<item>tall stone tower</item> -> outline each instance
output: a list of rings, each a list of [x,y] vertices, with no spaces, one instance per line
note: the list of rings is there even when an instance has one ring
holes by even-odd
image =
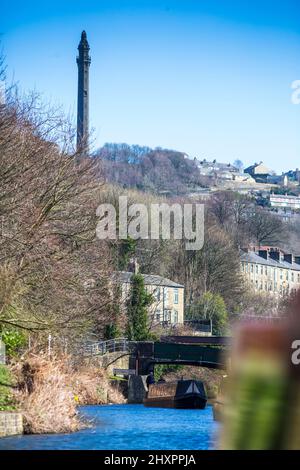
[[[89,53],[90,48],[87,39],[86,31],[82,31],[81,38],[78,48],[79,54],[77,58],[78,72],[78,91],[77,114],[77,150],[82,150],[86,153],[88,153],[89,116],[89,68],[91,63],[91,59]]]

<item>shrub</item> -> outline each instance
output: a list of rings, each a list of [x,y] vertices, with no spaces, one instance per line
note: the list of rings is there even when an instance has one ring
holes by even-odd
[[[13,396],[11,392],[11,388],[13,385],[13,379],[11,374],[7,366],[1,365],[0,366],[0,411],[11,411],[15,409],[15,401]]]
[[[18,330],[14,329],[10,328],[12,329],[6,329],[2,330],[1,335],[0,335],[5,345],[6,349],[6,353],[8,357],[12,357],[17,355],[18,352],[21,347],[25,346],[26,342],[26,338],[24,334]]]

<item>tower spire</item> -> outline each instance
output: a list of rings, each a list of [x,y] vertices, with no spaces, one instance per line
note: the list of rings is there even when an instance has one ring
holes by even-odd
[[[81,39],[78,48],[79,53],[77,57],[78,73],[78,90],[77,113],[77,150],[85,152],[83,153],[88,153],[89,118],[89,68],[91,63],[91,59],[89,53],[90,48],[87,39],[87,33],[83,30],[81,34]]]

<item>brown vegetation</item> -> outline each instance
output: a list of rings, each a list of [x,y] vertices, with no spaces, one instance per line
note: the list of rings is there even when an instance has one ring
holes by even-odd
[[[187,194],[191,188],[207,185],[207,179],[199,174],[196,162],[186,157],[184,153],[167,149],[157,148],[153,149],[136,145],[118,144],[105,144],[102,148],[98,150],[95,157],[102,160],[107,181],[126,187],[136,188],[140,190],[153,192],[157,194],[182,195]]]
[[[19,99],[14,90],[9,90],[6,103],[0,106],[0,224],[0,326],[20,328],[24,331],[40,333],[45,332],[72,340],[91,331],[101,332],[105,325],[111,299],[109,285],[112,270],[110,251],[106,243],[97,239],[95,229],[97,221],[96,214],[101,186],[99,162],[77,153],[73,146],[74,134],[72,127],[60,112],[43,105],[38,96],[32,95],[26,99]],[[43,334],[42,339],[48,336]]]
[[[73,432],[89,424],[80,419],[77,409],[77,405],[116,403],[125,403],[124,397],[116,388],[112,386],[104,370],[87,365],[76,368],[71,365],[70,357],[64,356],[50,359],[45,355],[37,355],[31,354],[11,367],[17,382],[15,396],[25,420],[25,433],[50,433]]]

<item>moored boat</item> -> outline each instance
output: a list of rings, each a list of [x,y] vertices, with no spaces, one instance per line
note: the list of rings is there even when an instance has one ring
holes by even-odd
[[[180,380],[175,382],[169,382],[153,384],[149,385],[147,397],[144,400],[144,405],[150,407],[182,408],[205,409],[207,398],[204,386],[202,382],[197,380]]]

